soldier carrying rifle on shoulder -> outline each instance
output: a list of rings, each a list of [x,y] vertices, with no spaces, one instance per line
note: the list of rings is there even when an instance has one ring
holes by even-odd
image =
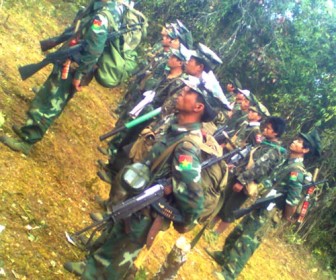
[[[49,128],[52,124],[61,114],[69,101],[77,91],[81,91],[83,86],[89,84],[88,77],[92,79],[93,74],[101,85],[108,87],[114,86],[121,82],[127,73],[124,73],[124,57],[125,53],[122,47],[122,42],[124,41],[118,33],[125,33],[120,29],[125,18],[125,14],[134,9],[128,4],[115,1],[105,0],[96,0],[91,3],[86,10],[78,15],[83,23],[81,23],[77,20],[79,28],[74,29],[74,37],[70,38],[59,50],[54,53],[48,54],[41,63],[24,66],[19,69],[23,80],[34,73],[25,74],[30,70],[37,71],[48,64],[53,63],[54,67],[49,77],[39,89],[30,105],[27,115],[27,120],[23,126],[13,125],[13,130],[19,139],[12,138],[7,136],[1,136],[0,141],[6,145],[11,149],[28,155],[33,145],[42,139]],[[106,64],[115,59],[122,64],[117,64],[112,67]],[[60,41],[68,37],[65,31],[60,37]],[[54,44],[61,43],[57,39]],[[113,79],[115,84],[110,83]],[[71,33],[72,30],[65,30]],[[110,33],[114,33],[112,37]]]

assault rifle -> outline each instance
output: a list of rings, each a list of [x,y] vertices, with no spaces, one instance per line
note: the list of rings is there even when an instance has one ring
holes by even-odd
[[[80,40],[77,45],[71,46],[67,48],[58,50],[53,53],[47,54],[45,58],[41,62],[33,64],[29,64],[24,66],[19,67],[19,72],[22,80],[25,80],[33,75],[40,70],[46,66],[51,63],[56,64],[63,64],[66,60],[66,59],[70,58],[76,62],[79,62],[79,58],[76,56],[80,55],[80,52],[85,49],[86,45],[85,40]],[[138,28],[133,26],[133,28],[116,31],[110,33],[107,38],[107,42],[119,37],[128,32],[134,31]]]
[[[220,144],[227,142],[231,142],[230,144],[232,143],[230,138],[233,136],[234,132],[235,131],[227,131],[228,127],[229,126],[225,125],[220,127],[214,132],[214,134],[213,135],[217,142]]]
[[[227,164],[230,164],[237,165],[239,161],[247,156],[252,148],[252,145],[250,144],[246,145],[248,146],[243,147],[239,147],[225,154],[220,157],[212,157],[202,162],[202,168],[206,168],[222,160],[225,160]]]
[[[90,236],[89,240],[87,241],[86,245],[90,244],[93,237],[97,231],[103,229],[108,224],[114,225],[117,222],[130,216],[134,213],[157,201],[164,196],[164,184],[156,184],[156,185],[149,187],[139,194],[120,203],[112,207],[112,213],[109,214],[102,220],[94,223],[71,235],[69,235],[66,231],[66,235],[70,243],[76,245],[74,241],[79,236],[85,232],[94,229]],[[173,220],[182,221],[182,217],[177,214],[177,215],[169,217]]]
[[[269,195],[263,198],[257,199],[255,203],[249,207],[247,208],[240,209],[233,211],[233,214],[236,219],[238,219],[241,217],[250,213],[254,210],[260,209],[264,209],[268,208],[270,210],[268,207],[272,208],[276,205],[277,205],[281,204],[285,202],[286,194],[284,193],[279,193],[275,190],[273,189],[269,194]],[[325,183],[327,179],[319,181],[310,183],[303,186],[303,190],[304,190],[308,189],[313,186]]]
[[[167,180],[163,181],[163,182],[147,188],[139,194],[124,201],[112,207],[112,211],[103,220],[95,222],[70,236],[66,231],[66,236],[70,243],[76,245],[75,240],[77,240],[80,235],[92,229],[94,229],[90,236],[89,240],[85,244],[89,245],[93,237],[97,231],[103,229],[108,224],[114,225],[117,222],[130,216],[134,213],[150,205],[159,212],[158,213],[171,220],[178,223],[183,223],[183,218],[179,211],[168,203],[164,197],[164,187],[170,185]],[[201,168],[205,169],[218,162],[226,159],[230,162],[232,157],[233,157],[240,152],[241,148],[238,148],[221,157],[215,158],[215,161],[212,157],[210,160],[202,162]]]
[[[159,108],[158,108],[143,115],[125,124],[110,131],[99,137],[100,141],[102,141],[124,130],[129,129],[156,116],[160,114],[162,109],[160,106]]]
[[[62,34],[51,38],[40,41],[40,46],[42,51],[44,52],[55,47],[60,44],[65,42],[70,39],[76,37],[75,26],[71,26],[67,28],[66,28]],[[143,23],[138,23],[134,24],[126,25],[121,25],[120,30],[132,28],[143,25]]]

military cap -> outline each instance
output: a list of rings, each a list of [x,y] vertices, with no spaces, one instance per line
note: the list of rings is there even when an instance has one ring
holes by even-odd
[[[214,69],[217,66],[223,63],[223,62],[215,52],[213,51],[208,47],[201,43],[199,43],[197,49],[193,51],[191,51],[191,56],[201,59],[205,65],[207,65],[210,69]]]
[[[213,98],[205,89],[203,85],[204,84],[199,83],[199,79],[193,79],[190,75],[188,79],[180,79],[182,80],[184,84],[203,97],[205,103],[204,104],[205,106],[201,121],[204,122],[209,122],[213,120],[216,116],[217,114],[212,105],[211,104],[211,99],[213,99]]]
[[[183,44],[189,49],[191,49],[193,46],[193,38],[190,30],[188,30],[184,24],[181,21],[177,20],[176,19],[176,23],[173,23],[166,25],[167,33],[168,31],[168,36],[173,39],[174,39],[178,38],[182,44]]]
[[[249,107],[249,110],[251,110],[255,112],[256,112],[263,117],[269,117],[270,115],[269,111],[268,110],[261,102],[257,102],[256,104]]]
[[[189,58],[189,50],[182,44],[181,44],[179,49],[175,49],[171,48],[171,53],[179,59],[183,61],[187,61]]]
[[[250,101],[250,105],[253,106],[257,105],[258,101],[254,94],[251,93],[250,90],[245,89],[241,89],[237,88],[238,92],[244,95],[246,99],[248,99]]]
[[[309,133],[299,133],[300,137],[301,137],[309,143],[313,150],[314,151],[310,151],[312,155],[319,157],[321,154],[321,140],[318,133],[316,129],[315,129]]]

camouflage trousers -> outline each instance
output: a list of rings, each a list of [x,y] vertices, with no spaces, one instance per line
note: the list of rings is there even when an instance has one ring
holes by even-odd
[[[244,217],[242,221],[235,228],[228,237],[223,248],[223,256],[224,264],[222,267],[222,273],[226,280],[236,279],[248,261],[260,244],[267,231],[267,227],[272,224],[271,217],[268,211],[264,209],[258,209],[260,210],[255,210],[249,215]]]
[[[152,224],[152,219],[146,216],[141,215],[139,216],[132,215],[128,226],[130,230],[126,234],[125,229],[125,225],[122,221],[117,223],[108,231],[103,233],[101,237],[93,244],[92,250],[87,260],[85,270],[82,275],[82,279],[103,280],[126,279],[124,278],[132,279],[132,272],[134,275],[133,263],[146,241],[147,235]]]
[[[33,144],[41,140],[48,129],[54,121],[58,118],[73,95],[72,82],[72,75],[70,72],[66,80],[61,80],[61,74],[62,66],[55,65],[53,71],[40,89],[31,103],[27,115],[27,119],[25,123],[21,128],[23,139],[27,142]]]

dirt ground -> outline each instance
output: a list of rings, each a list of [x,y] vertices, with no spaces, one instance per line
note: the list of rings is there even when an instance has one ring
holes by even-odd
[[[96,194],[107,197],[109,186],[98,179],[96,161],[104,158],[97,150],[97,146],[104,146],[97,137],[112,128],[115,121],[112,113],[122,96],[122,88],[105,89],[94,83],[75,95],[69,103],[62,115],[51,128],[42,141],[35,145],[29,156],[14,152],[0,144],[0,278],[9,279],[77,279],[61,267],[65,261],[84,259],[84,253],[67,242],[64,231],[74,232],[91,223],[88,214],[99,209],[94,200]],[[12,135],[11,125],[22,124],[25,119],[25,113],[34,95],[32,88],[45,80],[51,68],[47,67],[26,81],[21,81],[17,69],[19,65],[36,62],[43,58],[39,48],[39,40],[58,34],[70,21],[61,16],[62,11],[69,11],[72,4],[68,1],[25,0],[15,1],[3,0],[0,7],[0,134]],[[274,237],[266,240],[257,251],[244,270],[239,279],[329,279],[318,265],[312,259],[306,249],[286,244],[283,240]],[[178,279],[215,279],[211,273],[220,270],[219,266],[207,256],[203,248],[220,249],[226,237],[222,236],[217,240],[211,240],[211,233],[207,231],[202,239],[188,256],[188,260],[178,274]],[[138,262],[144,266],[148,280],[156,272],[178,236],[172,229],[159,235],[150,252],[144,249]],[[197,229],[185,236],[191,240]]]

